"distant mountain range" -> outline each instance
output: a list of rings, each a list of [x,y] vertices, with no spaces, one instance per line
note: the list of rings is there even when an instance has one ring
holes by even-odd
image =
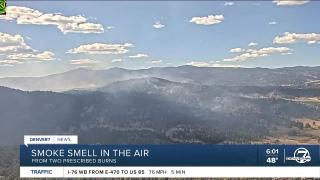
[[[74,134],[79,135],[80,143],[152,143],[248,143],[260,140],[275,133],[288,133],[302,127],[300,123],[292,119],[303,117],[313,119],[320,119],[320,104],[316,98],[320,96],[320,89],[317,83],[320,78],[320,68],[297,67],[293,68],[272,69],[212,68],[200,68],[189,66],[183,66],[174,68],[154,68],[143,70],[128,70],[116,68],[98,71],[82,69],[75,70],[60,74],[36,78],[2,78],[0,84],[7,87],[0,87],[0,145],[14,145],[22,143],[24,134]],[[42,90],[53,90],[62,92],[50,92]],[[18,88],[23,90],[12,89]]]
[[[40,77],[16,77],[0,78],[0,86],[3,86],[17,89],[31,91],[37,90],[46,91],[56,91],[58,92],[76,89],[96,89],[114,82],[139,78],[153,77],[160,78],[176,82],[181,82],[205,85],[211,86],[215,85],[232,86],[282,86],[305,87],[320,87],[320,67],[292,67],[275,69],[257,68],[221,68],[207,67],[181,66],[179,67],[171,67],[155,68],[136,70],[130,70],[118,68],[113,68],[105,70],[100,70],[78,69],[63,73]]]

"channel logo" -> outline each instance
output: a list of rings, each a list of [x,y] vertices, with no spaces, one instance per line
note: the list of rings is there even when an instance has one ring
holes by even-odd
[[[310,162],[311,160],[310,152],[305,148],[301,148],[303,147],[296,149],[294,152],[293,157],[286,157],[286,160],[292,161],[296,161],[297,163],[302,164]]]
[[[5,15],[6,13],[6,0],[0,0],[0,15]]]

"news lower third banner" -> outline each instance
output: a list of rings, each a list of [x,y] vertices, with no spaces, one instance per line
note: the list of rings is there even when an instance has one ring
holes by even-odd
[[[77,138],[73,137],[69,137],[68,144],[63,144],[63,137],[45,137],[41,142],[47,141],[52,143],[48,144],[43,143],[39,144],[32,143],[32,138],[25,137],[26,144],[20,146],[20,177],[56,177],[60,178],[91,177],[320,177],[320,146],[316,145],[197,145],[193,144],[187,145],[91,145],[77,144]]]

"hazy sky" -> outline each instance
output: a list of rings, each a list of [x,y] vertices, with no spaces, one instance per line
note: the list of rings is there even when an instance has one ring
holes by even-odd
[[[44,2],[34,1],[30,2],[16,1],[8,1],[7,16],[0,16],[0,77],[9,76],[37,76],[61,72],[80,67],[99,69],[118,67],[134,69],[145,68],[157,66],[174,66],[187,65],[204,66],[265,67],[274,68],[288,66],[320,66],[320,2],[304,1],[246,1],[234,2],[230,1],[178,2],[169,1],[159,2],[115,2],[101,1],[91,2],[87,1],[57,2],[48,1]]]

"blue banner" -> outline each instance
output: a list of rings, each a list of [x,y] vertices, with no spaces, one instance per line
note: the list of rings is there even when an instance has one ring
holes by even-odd
[[[20,145],[20,166],[320,166],[320,155],[319,146],[315,145],[194,145],[104,145],[81,145],[74,144],[72,145]]]

